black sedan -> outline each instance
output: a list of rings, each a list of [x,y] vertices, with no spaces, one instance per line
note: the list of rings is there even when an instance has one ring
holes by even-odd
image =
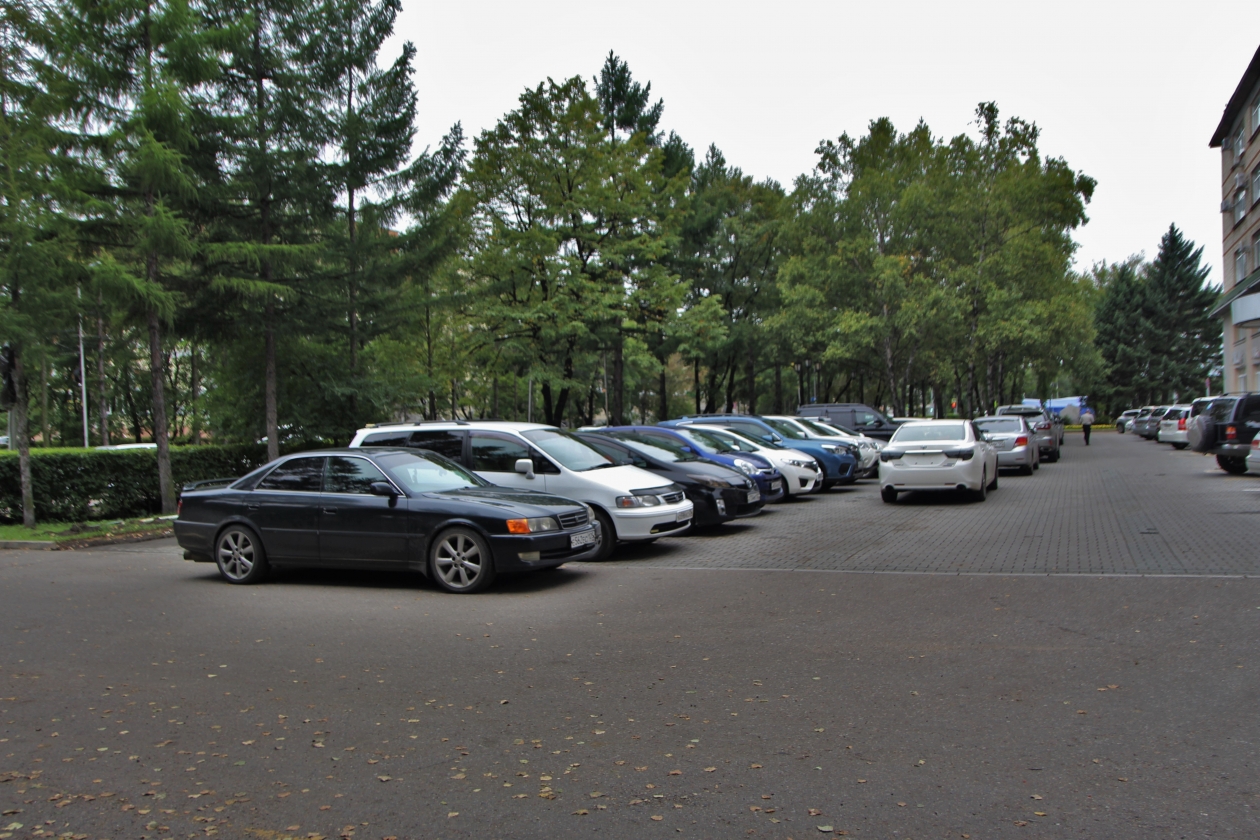
[[[449,592],[471,593],[487,588],[498,573],[553,568],[566,562],[594,557],[600,545],[598,526],[584,503],[542,493],[497,487],[433,451],[408,449],[351,449],[302,453],[281,458],[229,484],[191,486],[182,493],[174,531],[187,559],[216,563],[224,580],[238,584],[261,582],[273,566],[305,566],[420,571]]]
[[[680,442],[676,444],[656,437],[651,438],[633,431],[580,432],[581,438],[618,464],[630,464],[660,475],[683,488],[685,494],[694,504],[693,522],[696,527],[714,525],[760,513],[766,502],[759,494],[756,502],[748,502],[748,493],[755,488],[754,483],[736,470],[708,461]]]

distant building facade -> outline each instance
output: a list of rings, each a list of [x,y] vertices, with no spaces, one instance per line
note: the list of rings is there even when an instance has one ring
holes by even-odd
[[[1227,392],[1260,391],[1260,53],[1258,49],[1227,105],[1210,143],[1211,148],[1221,148],[1221,207],[1223,242],[1223,294],[1213,314],[1223,319],[1223,385]]]

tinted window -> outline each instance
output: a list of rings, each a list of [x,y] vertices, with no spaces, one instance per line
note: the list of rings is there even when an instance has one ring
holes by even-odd
[[[1209,411],[1214,421],[1219,422],[1227,422],[1232,419],[1233,411],[1238,399],[1230,397],[1217,399],[1212,402]]]
[[[619,446],[602,439],[583,437],[584,441],[614,462],[620,465],[630,464],[637,466],[646,466],[647,462],[639,457],[627,447]]]
[[[1007,432],[1019,432],[1023,430],[1023,421],[1016,419],[982,419],[974,421],[975,426],[985,431],[998,433]]]
[[[877,415],[872,412],[863,410],[854,410],[854,425],[860,426],[873,425],[877,419]]]
[[[436,452],[448,458],[458,461],[462,460],[463,454],[463,432],[443,430],[426,430],[414,432],[411,437],[410,446]]]
[[[581,471],[613,465],[609,459],[576,436],[564,432],[549,430],[532,430],[521,434],[565,467],[574,471]]]
[[[514,472],[516,459],[531,459],[531,454],[527,445],[517,439],[506,436],[491,435],[483,433],[473,432],[470,437],[473,469],[478,471],[499,472]]]
[[[361,441],[360,446],[367,447],[408,447],[411,436],[411,431],[401,430],[403,431],[393,431],[373,433],[368,435]]]
[[[771,432],[756,424],[737,421],[720,422],[721,425],[727,425],[739,432],[759,440],[763,439],[770,436]],[[779,430],[782,435],[786,437],[791,437],[795,439],[804,439],[804,434],[796,430],[790,432],[783,430]]]
[[[1250,425],[1260,421],[1260,395],[1253,395],[1246,398],[1246,403],[1244,407],[1242,421]]]
[[[923,425],[907,425],[899,427],[892,439],[892,443],[944,441],[958,441],[966,439],[966,432],[964,423],[958,423]]]
[[[324,492],[331,493],[371,494],[371,483],[387,481],[384,474],[365,458],[343,457],[329,457],[327,461],[324,486]]]
[[[392,453],[378,457],[378,463],[385,468],[396,481],[410,492],[422,493],[455,490],[470,487],[482,487],[491,485],[458,464],[434,453],[426,452]]]
[[[321,489],[325,458],[321,457],[294,458],[281,464],[269,473],[258,485],[258,490],[278,490],[312,492],[319,492]]]
[[[810,430],[816,434],[827,436],[835,436],[837,430],[828,427],[822,424],[799,418],[796,422]]]

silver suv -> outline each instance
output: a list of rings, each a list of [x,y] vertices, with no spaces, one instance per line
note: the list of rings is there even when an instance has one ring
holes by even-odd
[[[997,408],[995,415],[1015,415],[1024,417],[1036,436],[1039,452],[1043,459],[1051,463],[1059,461],[1064,432],[1062,420],[1045,409],[1026,405],[1007,405]]]

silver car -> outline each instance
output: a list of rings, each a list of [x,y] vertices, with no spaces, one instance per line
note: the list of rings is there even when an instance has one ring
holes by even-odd
[[[980,417],[973,421],[976,427],[984,432],[997,450],[999,468],[1018,468],[1025,475],[1031,475],[1040,467],[1040,450],[1034,430],[1030,427],[1026,417],[1014,415]]]
[[[999,406],[995,412],[995,416],[1020,416],[1024,418],[1035,435],[1042,456],[1049,462],[1054,463],[1060,459],[1064,432],[1062,419],[1043,408],[1019,404]]]

